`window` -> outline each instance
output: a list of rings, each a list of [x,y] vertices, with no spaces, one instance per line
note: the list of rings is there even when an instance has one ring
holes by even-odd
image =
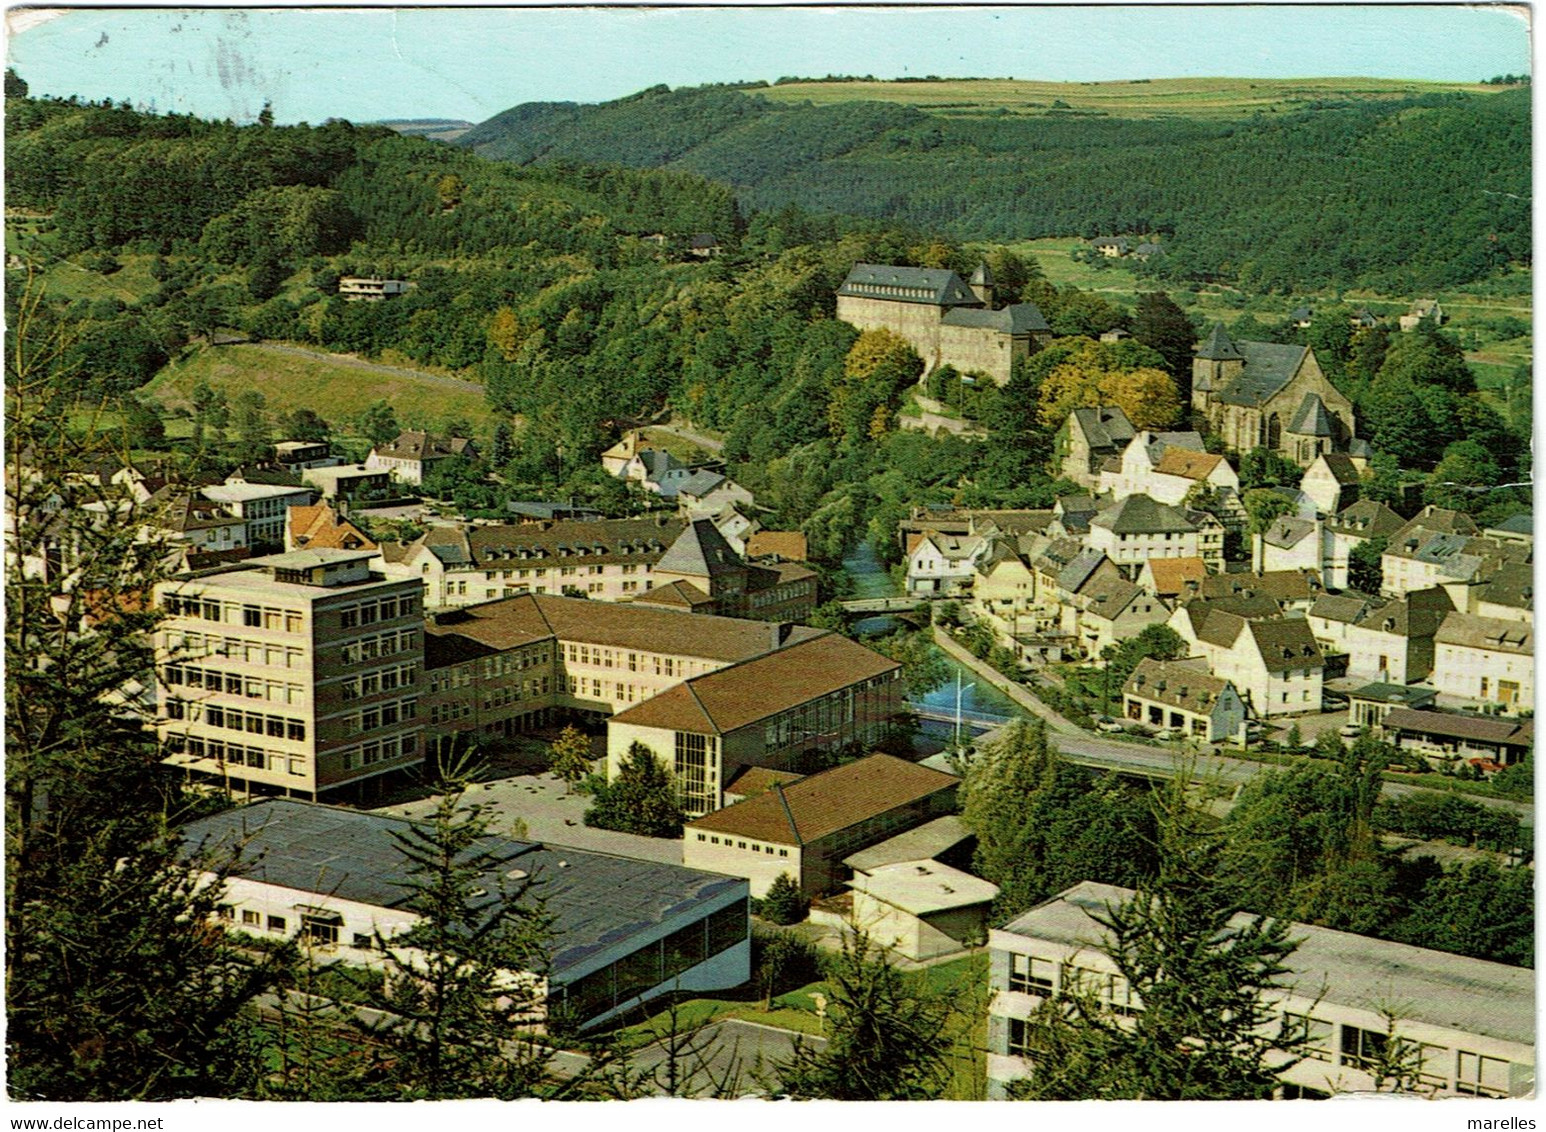
[[[1456,1059],[1456,1092],[1468,1095],[1502,1097],[1509,1096],[1510,1064],[1505,1060],[1460,1050]]]
[[[259,913],[253,910],[243,910],[241,914],[241,921],[243,925],[256,926],[260,925],[261,921]]]
[[[280,916],[270,915],[267,918],[267,928],[269,931],[282,932],[286,931],[287,925],[286,919]]]
[[[1008,1019],[1008,1054],[1016,1056],[1025,1056],[1032,1055],[1035,1051],[1028,1042],[1029,1025],[1026,1020],[1018,1019]]]
[[[749,931],[748,902],[743,898],[733,904],[710,914],[707,920],[707,951],[710,956],[715,955],[745,940]]]
[[[1016,954],[1011,956],[1011,966],[1008,985],[1010,990],[1043,995],[1049,995],[1053,992],[1055,964],[1050,960],[1029,956]]]
[[[1286,1020],[1291,1026],[1302,1028],[1308,1039],[1305,1052],[1314,1057],[1326,1058],[1330,1055],[1332,1043],[1332,1024],[1309,1016],[1290,1013],[1285,1013]],[[1297,1029],[1289,1032],[1297,1033]]]
[[[218,918],[224,921],[231,921],[233,918],[234,907],[230,904],[221,904],[217,906],[216,913]]]
[[[375,945],[374,939],[370,934],[357,933],[353,933],[352,940],[352,945],[355,949],[366,950],[373,950]]]
[[[338,943],[341,922],[341,918],[335,914],[303,914],[301,918],[301,933],[310,942],[322,945],[334,945]]]
[[[1381,1032],[1371,1031],[1344,1024],[1341,1028],[1341,1044],[1342,1064],[1372,1072],[1387,1049],[1387,1035]]]

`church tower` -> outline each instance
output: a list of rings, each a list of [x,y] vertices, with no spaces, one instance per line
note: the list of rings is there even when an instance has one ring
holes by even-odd
[[[1220,324],[1215,323],[1207,339],[1200,344],[1193,361],[1192,404],[1194,409],[1206,411],[1213,396],[1231,384],[1243,371],[1245,361],[1244,357]]]

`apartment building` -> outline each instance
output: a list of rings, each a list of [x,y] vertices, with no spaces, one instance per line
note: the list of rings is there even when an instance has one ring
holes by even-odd
[[[248,543],[284,547],[286,519],[289,508],[310,505],[316,493],[309,487],[292,487],[246,482],[229,482],[204,487],[199,490],[203,497],[216,503],[245,522]]]
[[[389,580],[371,570],[372,551],[308,549],[248,560],[236,566],[179,576],[155,586],[155,600],[166,615],[154,636],[160,714],[158,729],[169,763],[196,777],[240,790],[317,797],[417,764],[422,757],[423,722],[417,711],[424,651],[421,596],[417,583]]]
[[[1521,622],[1453,612],[1447,614],[1434,636],[1435,655],[1431,682],[1438,692],[1480,703],[1497,703],[1512,713],[1533,707],[1535,664],[1532,626]]]
[[[1222,571],[1223,526],[1216,518],[1204,512],[1183,510],[1157,501],[1146,495],[1129,496],[1099,511],[1090,521],[1086,545],[1103,552],[1132,579],[1149,559],[1159,558],[1201,557],[1214,571]]]
[[[1373,1066],[1387,1040],[1387,1010],[1395,1013],[1395,1033],[1416,1051],[1422,1090],[1434,1096],[1525,1097],[1534,1089],[1534,988],[1532,971],[1295,922],[1288,934],[1301,942],[1287,958],[1282,988],[1269,994],[1275,1010],[1304,1021],[1311,1039],[1306,1057],[1280,1073],[1283,1097],[1317,1097],[1374,1090]],[[988,1096],[1003,1100],[1011,1082],[1035,1070],[1026,1021],[1041,1002],[1072,990],[1094,993],[1115,1018],[1132,1017],[1144,1009],[1143,1002],[1099,944],[1107,932],[1097,918],[1134,897],[1130,889],[1084,881],[989,933],[991,998],[988,1010]]]
[[[1192,655],[1204,657],[1213,676],[1231,682],[1257,718],[1318,712],[1321,706],[1325,660],[1305,618],[1286,618],[1268,613],[1260,617],[1247,607],[1253,602],[1275,611],[1275,604],[1263,596],[1249,598],[1194,601],[1177,609],[1168,622],[1187,643]],[[1246,611],[1232,612],[1229,605]]]

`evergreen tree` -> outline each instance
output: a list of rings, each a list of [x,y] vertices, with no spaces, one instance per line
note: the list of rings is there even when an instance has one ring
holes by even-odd
[[[1037,1050],[1032,1075],[1011,1086],[1011,1096],[1022,1099],[1270,1099],[1280,1073],[1301,1059],[1309,1039],[1304,1026],[1279,1013],[1273,1001],[1290,972],[1285,963],[1298,944],[1289,935],[1287,922],[1234,913],[1229,892],[1216,877],[1222,833],[1187,805],[1181,786],[1172,784],[1159,803],[1160,855],[1157,873],[1139,884],[1132,900],[1092,915],[1104,933],[1098,944],[1137,1001],[1130,1020],[1113,1012],[1094,987],[1065,986],[1063,994],[1043,1001],[1027,1024],[1027,1045]]]
[[[482,807],[465,803],[465,783],[452,781],[428,823],[410,823],[393,835],[401,854],[408,896],[400,906],[419,918],[407,932],[375,941],[388,963],[386,982],[370,991],[368,1004],[381,1012],[379,1018],[357,1023],[381,1053],[368,1075],[390,1098],[406,1100],[472,1098],[513,1099],[537,1094],[546,1080],[547,1052],[530,1038],[530,1023],[538,1007],[551,921],[540,900],[540,878],[509,879],[509,858],[489,836],[490,817]]]
[[[845,932],[840,951],[826,960],[825,981],[829,997],[826,1045],[820,1051],[798,1040],[789,1058],[774,1065],[779,1091],[797,1099],[860,1100],[923,1100],[940,1098],[949,1084],[952,1007],[947,997],[930,991],[919,975],[900,972],[862,930]]]
[[[787,873],[781,873],[771,884],[761,904],[761,915],[771,923],[785,925],[797,923],[804,919],[808,911],[809,901],[803,894],[797,881]]]
[[[1164,367],[1174,380],[1182,403],[1189,405],[1191,401],[1191,376],[1193,355],[1197,345],[1198,335],[1190,317],[1163,292],[1140,293],[1136,304],[1132,330],[1134,339],[1159,353],[1164,360]]]

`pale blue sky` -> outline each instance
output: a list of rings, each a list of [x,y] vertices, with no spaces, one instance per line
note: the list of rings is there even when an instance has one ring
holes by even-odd
[[[1076,81],[1196,76],[1284,77],[1359,76],[1464,81],[1529,70],[1529,38],[1521,7],[1372,5],[827,8],[520,9],[204,10],[159,9],[73,10],[25,29],[26,11],[10,10],[9,60],[36,93],[127,100],[144,107],[248,122],[269,99],[280,122],[443,116],[478,121],[520,102],[544,100],[604,101],[653,85],[768,79],[791,74],[964,75]]]

